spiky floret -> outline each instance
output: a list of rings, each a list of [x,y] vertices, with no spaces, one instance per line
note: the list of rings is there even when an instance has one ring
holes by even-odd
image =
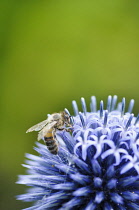
[[[28,154],[26,156],[27,158],[25,167],[28,168],[28,175],[23,175],[19,176],[18,184],[24,184],[31,187],[26,194],[18,196],[18,200],[30,201],[34,201],[34,205],[25,210],[72,210],[76,209],[87,210],[124,210],[131,209],[135,210],[139,209],[139,114],[136,118],[132,113],[134,102],[133,98],[129,103],[128,112],[125,113],[125,97],[121,102],[117,104],[117,96],[112,97],[108,95],[106,110],[104,110],[104,104],[102,100],[100,103],[100,108],[97,112],[97,103],[96,98],[92,95],[90,107],[91,111],[88,113],[84,97],[81,100],[82,108],[83,112],[79,112],[76,101],[72,102],[74,112],[75,116],[73,116],[73,130],[72,134],[62,131],[57,133],[64,142],[66,146],[59,146],[59,150],[58,155],[52,155],[47,149],[45,145],[38,143],[35,149],[39,154],[39,156]]]

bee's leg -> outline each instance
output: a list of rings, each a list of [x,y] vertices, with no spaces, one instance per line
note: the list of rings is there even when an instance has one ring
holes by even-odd
[[[73,130],[73,128],[71,127],[67,128],[63,127],[59,127],[56,129],[60,131],[64,130],[68,132],[72,132]]]
[[[63,127],[59,127],[58,126],[57,130],[61,131],[66,129]]]
[[[72,132],[73,130],[73,128],[71,127],[67,128],[64,128],[64,130],[68,132]]]
[[[52,133],[54,138],[56,138],[56,129],[53,129]]]
[[[68,132],[72,132],[73,131],[72,127],[67,128],[63,127],[57,129],[62,131],[63,130],[64,130]]]

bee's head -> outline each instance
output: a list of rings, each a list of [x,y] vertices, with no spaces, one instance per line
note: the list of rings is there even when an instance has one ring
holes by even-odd
[[[74,125],[73,124],[73,119],[68,110],[66,108],[63,113],[63,117],[65,125],[70,126]]]

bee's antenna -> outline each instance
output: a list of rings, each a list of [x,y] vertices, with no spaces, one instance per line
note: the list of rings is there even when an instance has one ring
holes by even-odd
[[[69,111],[67,111],[69,110],[65,108],[64,110],[66,114],[67,113],[69,116],[71,124],[74,124],[74,121],[72,116],[71,116]]]

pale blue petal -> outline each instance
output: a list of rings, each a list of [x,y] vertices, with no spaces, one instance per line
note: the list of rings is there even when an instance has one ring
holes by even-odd
[[[110,149],[108,150],[103,153],[102,153],[101,157],[103,158],[101,159],[104,159],[108,156],[112,154],[113,154],[113,149]]]

